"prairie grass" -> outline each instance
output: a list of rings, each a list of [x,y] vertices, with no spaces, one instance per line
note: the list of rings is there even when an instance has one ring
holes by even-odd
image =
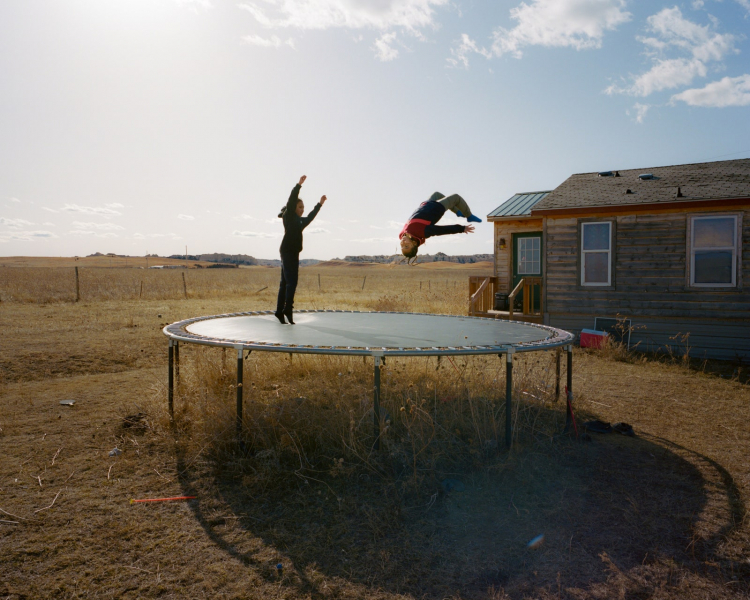
[[[370,472],[406,493],[433,489],[451,473],[469,472],[481,467],[501,467],[505,460],[505,361],[496,357],[390,358],[381,370],[380,422],[381,450],[375,450],[373,402],[373,362],[372,358],[289,355],[254,353],[245,363],[243,427],[248,456],[241,469],[253,473],[252,484],[269,475],[269,465],[292,476],[309,477]],[[235,432],[236,414],[236,353],[196,347],[183,366],[175,423],[192,461],[200,454],[223,463],[239,453]],[[554,440],[560,436],[565,418],[562,403],[555,403],[555,352],[517,357],[514,372],[513,433],[515,445]],[[165,430],[169,423],[163,398],[150,410],[159,414]]]
[[[513,401],[514,451],[504,451],[504,361],[496,357],[388,359],[382,375],[381,451],[373,451],[372,359],[253,353],[244,363],[244,440],[250,452],[239,451],[235,438],[236,353],[182,344],[174,430],[166,415],[166,323],[194,316],[273,308],[277,270],[185,271],[188,296],[185,300],[181,272],[81,268],[81,302],[73,303],[73,270],[0,269],[0,447],[0,598],[27,598],[355,598],[363,600],[526,598],[589,600],[608,598],[723,599],[750,598],[750,523],[746,506],[750,491],[750,389],[739,376],[717,377],[682,365],[626,352],[574,351],[574,404],[579,421],[591,418],[632,423],[637,436],[601,435],[584,444],[562,435],[565,410],[554,398],[554,352],[515,356]],[[468,270],[432,270],[417,268],[304,268],[298,307],[466,314]],[[130,504],[129,499],[196,496],[188,502]],[[154,298],[134,296],[140,275],[147,275]],[[526,545],[542,533],[545,541],[533,549]],[[463,491],[445,484],[449,481],[466,485]]]
[[[467,269],[458,269],[452,265],[442,268],[429,265],[415,267],[377,265],[368,268],[356,267],[305,267],[301,268],[297,296],[298,306],[325,308],[343,302],[361,309],[386,310],[385,306],[409,307],[416,303],[422,305],[426,312],[452,310],[454,301],[462,314],[466,312]],[[186,299],[209,299],[252,298],[263,292],[273,294],[278,288],[279,268],[255,267],[235,269],[168,269],[106,268],[79,268],[79,295],[82,302]],[[46,267],[14,268],[0,267],[0,302],[44,304],[71,302],[76,300],[75,269]],[[470,271],[481,273],[487,270],[486,265]]]

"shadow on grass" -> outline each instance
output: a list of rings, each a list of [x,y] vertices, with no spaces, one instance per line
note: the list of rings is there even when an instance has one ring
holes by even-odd
[[[428,598],[484,598],[501,589],[513,596],[553,592],[568,597],[570,591],[605,582],[612,570],[626,571],[647,564],[669,564],[698,573],[706,561],[715,560],[717,547],[741,522],[746,510],[731,475],[714,461],[659,438],[629,438],[610,433],[583,443],[567,440],[520,449],[487,468],[457,477],[465,484],[464,492],[443,493],[438,484],[420,487],[421,493],[399,494],[393,484],[363,473],[343,478],[323,474],[314,480],[295,477],[293,468],[267,482],[265,489],[257,489],[226,465],[190,466],[182,455],[178,465],[184,492],[202,499],[191,505],[196,517],[209,536],[232,557],[257,570],[262,577],[314,598],[399,594]],[[712,577],[721,577],[722,571],[750,575],[749,566],[724,562]],[[539,535],[545,536],[538,548],[528,548],[528,542]],[[281,578],[275,569],[277,561],[285,566]]]

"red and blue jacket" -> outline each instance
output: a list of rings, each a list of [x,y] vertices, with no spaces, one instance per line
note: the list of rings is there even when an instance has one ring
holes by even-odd
[[[465,233],[465,226],[457,224],[453,225],[439,226],[435,224],[442,218],[446,210],[444,206],[437,201],[431,199],[422,203],[419,207],[411,216],[399,235],[399,240],[407,233],[418,242],[420,246],[425,243],[426,238],[442,235],[461,233]]]

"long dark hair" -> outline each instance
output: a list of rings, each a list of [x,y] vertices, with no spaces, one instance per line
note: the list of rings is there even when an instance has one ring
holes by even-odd
[[[278,215],[278,218],[283,218],[283,217],[286,212],[287,206],[286,208],[286,204],[280,211]],[[297,203],[304,201],[300,198],[298,198]]]

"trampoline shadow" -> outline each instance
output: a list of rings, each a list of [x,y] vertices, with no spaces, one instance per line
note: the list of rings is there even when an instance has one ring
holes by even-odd
[[[462,598],[485,597],[492,588],[523,595],[542,589],[583,588],[605,580],[613,567],[625,571],[649,562],[666,559],[691,570],[715,554],[717,546],[742,519],[745,509],[732,476],[714,461],[658,438],[597,435],[591,443],[564,442],[518,450],[503,467],[462,476],[463,492],[443,493],[436,481],[435,489],[409,501],[397,498],[392,486],[368,477],[302,479],[291,474],[277,479],[264,490],[248,489],[238,477],[192,467],[181,454],[177,458],[184,493],[202,498],[191,506],[196,518],[211,539],[225,552],[266,579],[313,597],[329,596],[336,587],[343,596],[375,591],[437,599],[460,593]],[[544,540],[532,549],[527,543],[542,534]],[[281,578],[274,567],[278,561],[285,567]],[[214,517],[220,512],[231,519]]]

